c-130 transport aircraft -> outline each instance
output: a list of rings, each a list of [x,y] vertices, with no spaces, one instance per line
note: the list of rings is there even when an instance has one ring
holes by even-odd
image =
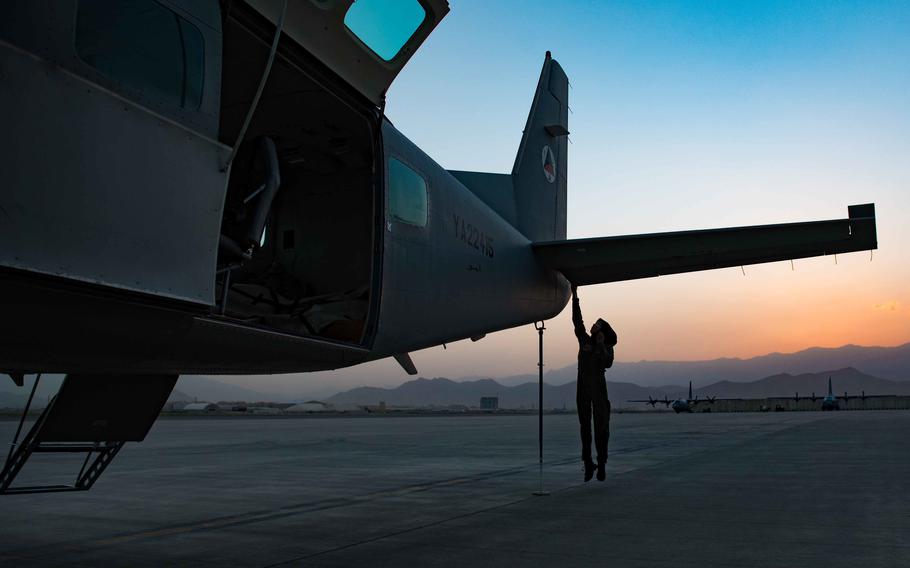
[[[568,76],[547,52],[511,175],[445,170],[401,134],[384,115],[385,93],[398,73],[449,10],[446,0],[44,0],[6,3],[0,9],[0,106],[5,130],[0,138],[0,294],[4,301],[0,369],[21,385],[30,373],[68,373],[58,394],[11,453],[0,476],[0,493],[89,489],[126,441],[142,441],[180,374],[286,373],[334,369],[392,356],[410,373],[416,373],[408,352],[552,318],[567,305],[570,287],[876,248],[874,206],[852,206],[846,219],[724,229],[566,240]],[[11,482],[33,451],[86,452],[85,466],[72,486],[12,487]]]

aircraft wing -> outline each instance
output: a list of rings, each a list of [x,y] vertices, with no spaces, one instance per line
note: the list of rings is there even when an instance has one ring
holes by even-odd
[[[852,399],[860,399],[883,398],[895,398],[900,395],[850,395],[846,396],[842,395],[836,395],[835,398],[846,401]]]
[[[688,402],[693,405],[704,403],[713,404],[714,402],[727,401],[741,401],[747,399],[739,398],[719,398],[715,397],[713,398],[706,398],[690,399]],[[655,399],[651,400],[643,399],[638,399],[636,400],[626,400],[626,402],[635,403],[645,403],[654,405],[658,403],[668,405],[679,399],[672,399],[668,400],[664,399]],[[854,397],[852,394],[850,398],[859,398],[859,396]],[[869,395],[865,398],[871,398]]]
[[[737,266],[875,249],[877,244],[874,204],[848,206],[848,218],[822,221],[607,237],[533,243],[534,252],[543,265],[560,272],[574,285],[586,285]]]

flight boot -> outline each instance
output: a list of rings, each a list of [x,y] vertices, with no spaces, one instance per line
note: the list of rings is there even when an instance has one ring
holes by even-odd
[[[604,481],[606,476],[605,468],[606,462],[599,462],[597,466],[597,481]]]
[[[594,462],[590,460],[586,460],[584,463],[584,481],[587,482],[593,478],[595,470],[595,466]]]

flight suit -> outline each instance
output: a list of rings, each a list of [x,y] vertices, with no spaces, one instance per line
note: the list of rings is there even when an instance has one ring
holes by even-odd
[[[588,333],[583,322],[578,298],[574,296],[572,309],[575,334],[579,343],[577,385],[576,399],[582,446],[582,459],[586,462],[592,461],[591,445],[592,441],[591,421],[593,412],[594,434],[598,464],[605,463],[607,459],[611,405],[609,401],[604,373],[606,368],[611,367],[613,362],[613,346],[617,341],[616,334],[607,322],[602,321],[602,331],[605,341],[599,344]]]

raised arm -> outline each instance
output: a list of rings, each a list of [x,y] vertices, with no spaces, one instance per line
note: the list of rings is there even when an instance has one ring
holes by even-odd
[[[587,341],[588,337],[583,320],[576,288],[573,285],[572,290],[572,318],[574,326],[574,331],[579,342]]]

